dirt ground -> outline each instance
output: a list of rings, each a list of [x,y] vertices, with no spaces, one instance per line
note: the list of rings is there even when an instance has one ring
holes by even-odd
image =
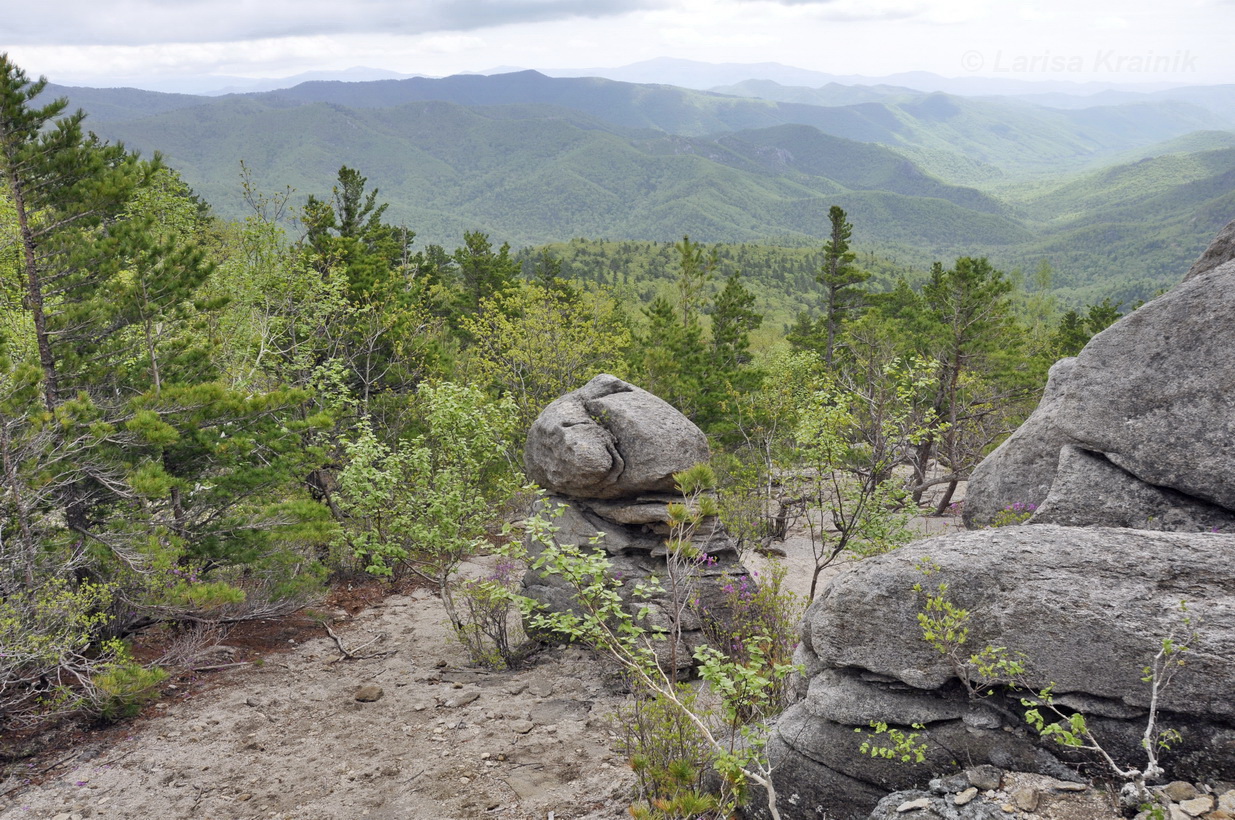
[[[79,733],[0,779],[0,820],[103,818],[122,820],[286,820],[496,818],[504,820],[608,820],[625,816],[634,778],[616,747],[609,716],[624,702],[609,671],[584,649],[557,647],[538,653],[525,670],[495,673],[469,667],[464,651],[450,636],[439,601],[425,589],[379,599],[353,615],[327,608],[323,614],[348,651],[368,658],[345,659],[321,621],[304,615],[264,626],[262,647],[246,641],[241,629],[224,639],[205,664],[224,667],[178,680],[134,722]],[[789,584],[803,595],[809,582],[810,544],[801,533],[786,543]],[[923,525],[936,530],[956,523],[934,519]]]

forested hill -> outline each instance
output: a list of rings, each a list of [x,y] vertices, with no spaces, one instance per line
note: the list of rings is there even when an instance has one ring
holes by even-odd
[[[703,241],[817,244],[826,231],[826,209],[835,203],[850,213],[859,245],[923,264],[964,254],[985,254],[1006,268],[1035,269],[1042,260],[1053,264],[1058,282],[1088,302],[1108,294],[1135,301],[1165,286],[1233,214],[1228,196],[1235,155],[1220,151],[1234,139],[1231,117],[1204,94],[1183,100],[1143,95],[1110,105],[1051,108],[1012,98],[968,98],[889,87],[789,89],[770,83],[747,83],[730,90],[787,98],[765,99],[592,78],[553,78],[526,70],[502,75],[360,82],[310,82],[279,91],[212,98],[118,89],[52,88],[89,112],[88,125],[100,135],[148,153],[159,151],[224,217],[243,215],[239,175],[242,160],[261,189],[295,188],[299,197],[328,192],[341,164],[362,170],[390,203],[390,216],[417,232],[420,242],[454,247],[466,230],[480,230],[519,247],[582,237],[665,241],[687,236]]]
[[[96,120],[126,119],[191,106],[194,100],[206,105],[242,96],[274,105],[328,103],[354,108],[384,108],[431,100],[474,106],[540,103],[584,112],[613,125],[694,136],[788,124],[808,125],[837,137],[909,148],[949,151],[1012,170],[1062,170],[1083,166],[1124,151],[1199,130],[1235,127],[1235,112],[1223,115],[1198,104],[1167,99],[1069,109],[1044,107],[1009,98],[970,98],[879,86],[846,96],[857,101],[843,104],[836,89],[794,90],[768,83],[736,87],[751,95],[751,89],[810,102],[703,92],[663,85],[626,83],[598,78],[551,78],[533,70],[510,73],[360,82],[318,81],[270,92],[214,98],[144,92],[131,89],[52,89],[91,111]]]
[[[272,99],[234,98],[132,121],[101,123],[99,133],[145,151],[160,149],[195,189],[227,216],[243,214],[238,182],[239,162],[244,159],[259,186],[313,192],[326,190],[341,163],[364,171],[391,204],[390,215],[412,227],[425,242],[453,245],[465,229],[480,228],[516,245],[537,244],[580,236],[657,240],[687,235],[702,241],[750,241],[778,237],[815,238],[826,232],[828,204],[838,203],[854,214],[868,243],[908,243],[949,252],[966,245],[997,246],[1031,238],[996,201],[972,189],[945,184],[885,147],[843,140],[803,126],[728,133],[713,139],[610,127],[593,118],[545,105],[467,107],[441,101],[358,109],[323,103],[289,107]]]

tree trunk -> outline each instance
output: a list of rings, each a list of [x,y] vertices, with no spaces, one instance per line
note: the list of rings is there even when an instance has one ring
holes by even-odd
[[[49,413],[54,412],[58,405],[58,382],[55,358],[52,351],[47,327],[41,279],[38,268],[34,232],[30,226],[25,201],[23,185],[14,168],[9,168],[8,181],[18,221],[22,242],[26,292],[24,298],[26,308],[31,312],[41,368],[43,372],[45,406]]]

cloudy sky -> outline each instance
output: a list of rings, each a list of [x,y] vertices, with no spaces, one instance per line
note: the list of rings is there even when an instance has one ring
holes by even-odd
[[[1235,82],[1235,51],[1228,42],[1235,25],[1235,0],[1032,0],[539,0],[0,0],[0,48],[32,75],[45,74],[55,83],[82,85],[130,84],[151,87],[185,77],[276,77],[361,66],[434,76],[506,66],[553,69],[620,66],[661,56],[720,63],[776,62],[836,74],[882,75],[921,69],[945,76],[989,76],[1007,79],[1179,84]]]

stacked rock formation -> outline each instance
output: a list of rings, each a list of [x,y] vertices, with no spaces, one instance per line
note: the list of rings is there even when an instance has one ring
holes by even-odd
[[[1186,665],[1162,694],[1158,717],[1163,726],[1179,729],[1184,740],[1162,755],[1171,776],[1206,782],[1235,782],[1235,703],[1230,692],[1235,666],[1235,536],[1027,525],[935,537],[865,561],[832,582],[806,612],[797,658],[806,670],[799,700],[779,718],[769,751],[775,763],[779,791],[793,805],[781,815],[787,818],[817,817],[816,808],[833,818],[864,817],[888,791],[923,786],[930,776],[955,771],[955,761],[1075,778],[1060,747],[1037,736],[1021,718],[1020,694],[1001,692],[971,701],[950,662],[924,641],[917,619],[925,600],[912,586],[947,584],[949,602],[970,612],[968,652],[995,645],[1023,655],[1033,687],[1052,685],[1059,705],[1085,714],[1094,733],[1121,764],[1145,766],[1141,744],[1152,692],[1142,673],[1166,636],[1187,642]],[[872,720],[905,728],[922,724],[920,741],[927,743],[927,762],[916,766],[862,756],[859,747]],[[938,568],[925,579],[919,563],[927,559]],[[1179,603],[1187,601],[1186,625]]]
[[[928,593],[944,583],[950,603],[968,612],[969,635],[958,660],[990,645],[1024,658],[1024,684],[1035,690],[1050,686],[1061,709],[1083,713],[1093,734],[1123,767],[1146,767],[1143,737],[1152,707],[1160,727],[1178,731],[1181,738],[1160,756],[1168,778],[1213,784],[1235,784],[1235,569],[1230,559],[1235,552],[1235,229],[1232,222],[1179,286],[1098,334],[1076,358],[1055,365],[1042,403],[1033,417],[975,471],[966,499],[966,523],[981,528],[1006,506],[1019,502],[1039,505],[1031,524],[935,537],[865,561],[833,580],[805,614],[797,659],[806,669],[793,705],[779,718],[768,747],[786,820],[864,818],[889,791],[924,788],[931,779],[979,764],[1072,780],[1084,758],[1042,738],[1023,721],[1022,693],[997,687],[972,699],[959,676],[967,673],[925,641],[918,619]],[[858,749],[873,720],[918,733],[927,750],[926,763],[909,765],[862,755]],[[1188,644],[1184,664],[1153,706],[1144,671],[1167,638]],[[950,794],[935,800],[954,817],[957,801]],[[1090,761],[1086,775],[1109,776],[1102,763]]]
[[[629,587],[652,576],[665,578],[666,540],[670,533],[666,505],[683,499],[675,490],[674,474],[709,459],[707,439],[697,426],[669,404],[650,393],[610,375],[600,374],[583,387],[554,400],[539,416],[530,429],[525,450],[525,466],[530,479],[549,492],[541,504],[565,506],[556,522],[558,543],[585,545],[600,534],[599,546],[606,551],[614,572]],[[694,532],[692,543],[710,558],[698,567],[693,595],[707,611],[721,608],[720,578],[741,573],[736,544],[716,520],[706,521]],[[525,593],[558,612],[570,609],[572,593],[560,579],[529,572],[524,580]],[[699,641],[701,624],[693,611],[688,609],[682,623],[687,650],[680,662],[688,663],[690,651]],[[665,627],[669,621],[664,599],[648,601],[650,626]]]

